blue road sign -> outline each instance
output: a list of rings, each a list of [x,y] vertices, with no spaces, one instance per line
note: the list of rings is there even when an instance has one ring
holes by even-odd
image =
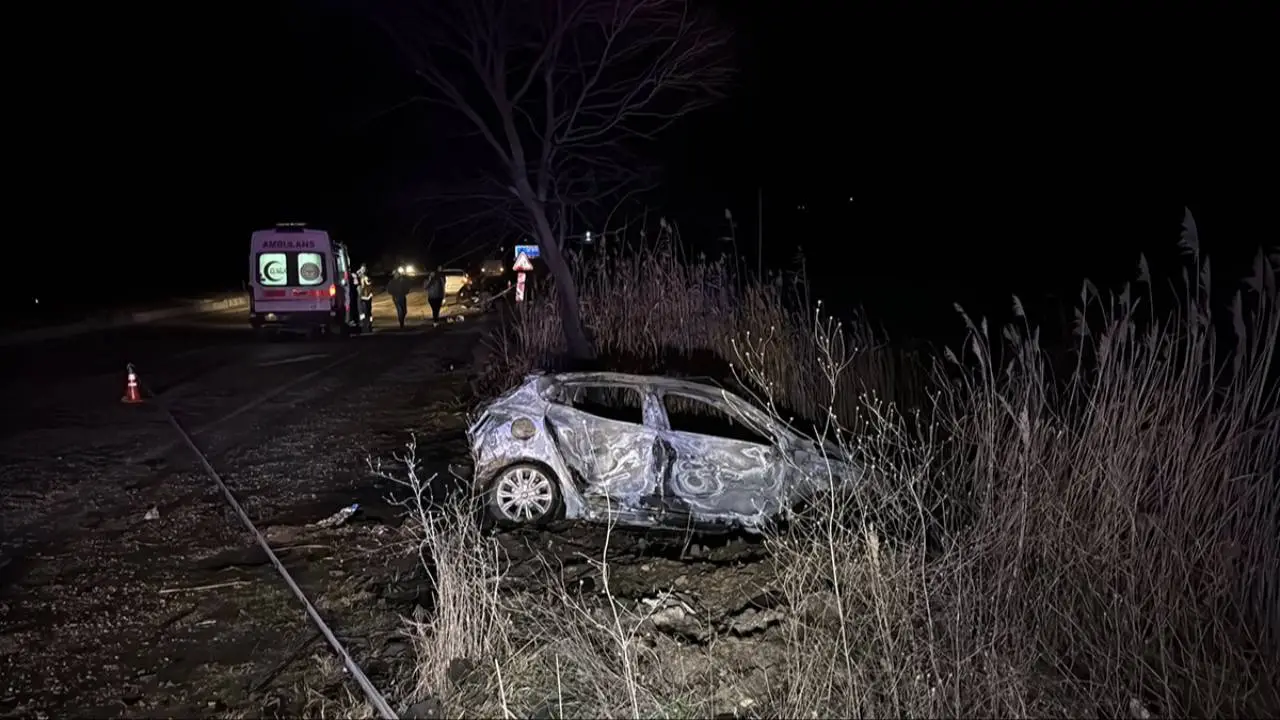
[[[535,259],[539,257],[539,247],[535,244],[531,245],[515,245],[514,250],[514,256],[517,257],[523,253],[528,259]]]

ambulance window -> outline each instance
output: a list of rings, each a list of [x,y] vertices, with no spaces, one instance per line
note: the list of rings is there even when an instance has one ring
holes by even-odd
[[[307,286],[319,285],[325,282],[323,255],[319,253],[299,252],[297,256],[297,274],[300,285]]]
[[[339,249],[336,255],[338,275],[338,280],[340,284],[345,285],[347,284],[347,273],[348,269],[346,261],[346,254],[344,250]]]
[[[258,282],[264,286],[281,286],[286,285],[288,280],[287,265],[287,257],[285,253],[259,253],[258,258]]]

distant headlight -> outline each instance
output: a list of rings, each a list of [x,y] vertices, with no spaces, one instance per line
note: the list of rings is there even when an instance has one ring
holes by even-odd
[[[536,433],[536,427],[534,423],[527,418],[518,418],[511,423],[511,433],[513,437],[519,440],[527,440],[533,437]]]

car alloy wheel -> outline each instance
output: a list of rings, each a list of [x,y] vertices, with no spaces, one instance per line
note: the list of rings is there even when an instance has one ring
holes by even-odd
[[[489,505],[496,519],[511,524],[535,524],[550,519],[559,509],[560,500],[558,486],[547,471],[535,465],[519,464],[506,469],[494,481],[490,492]]]

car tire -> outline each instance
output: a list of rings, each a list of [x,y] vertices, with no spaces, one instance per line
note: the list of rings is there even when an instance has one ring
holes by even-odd
[[[557,477],[549,468],[537,463],[516,463],[498,472],[488,484],[484,497],[485,512],[490,520],[502,527],[541,526],[561,518],[564,510],[563,499]]]

